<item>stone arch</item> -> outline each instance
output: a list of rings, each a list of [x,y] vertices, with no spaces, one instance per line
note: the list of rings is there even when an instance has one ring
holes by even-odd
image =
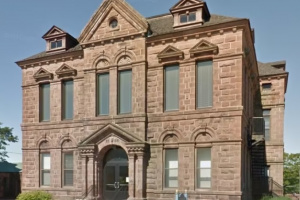
[[[124,49],[121,49],[116,53],[114,63],[117,65],[125,64],[129,64],[136,61],[136,55],[132,52],[128,50]],[[126,63],[121,63],[124,62]]]
[[[72,142],[73,147],[76,147],[77,143],[74,137],[69,134],[64,134],[60,136],[57,141],[57,146],[60,146],[58,147],[63,148],[63,146],[66,141],[68,142]]]
[[[213,129],[209,127],[201,127],[197,129],[191,134],[190,141],[193,142],[205,142],[215,140],[217,140],[216,136]]]
[[[103,54],[99,56],[93,61],[93,68],[98,69],[104,68],[110,65],[111,65],[111,63],[109,57]]]
[[[120,144],[116,145],[114,144],[111,144],[107,145],[99,150],[97,155],[98,161],[103,161],[105,156],[110,149],[116,146],[122,148],[126,153],[128,156],[128,150],[125,145],[126,144]]]
[[[179,130],[175,129],[169,130],[171,129],[168,129],[161,133],[161,134],[159,138],[159,142],[163,143],[165,142],[169,143],[170,142],[176,142],[174,143],[181,141],[182,141],[182,136]]]
[[[52,143],[51,138],[45,135],[46,136],[43,136],[36,140],[36,142],[35,142],[37,147],[40,149],[42,146],[42,148],[46,148],[53,147]]]

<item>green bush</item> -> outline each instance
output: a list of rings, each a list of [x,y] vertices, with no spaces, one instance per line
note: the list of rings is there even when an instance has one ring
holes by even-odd
[[[42,191],[34,191],[30,192],[25,192],[18,195],[17,200],[52,200],[52,195],[46,192]]]
[[[260,199],[262,200],[292,200],[290,198],[286,197],[275,197],[269,196],[265,196]]]

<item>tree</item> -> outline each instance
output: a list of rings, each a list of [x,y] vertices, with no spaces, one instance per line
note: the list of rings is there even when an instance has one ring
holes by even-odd
[[[284,153],[284,189],[286,194],[292,193],[296,193],[299,194],[299,179],[300,161],[300,153],[294,154],[292,154]]]
[[[0,121],[0,161],[5,161],[8,156],[7,154],[6,147],[7,146],[9,142],[13,142],[13,143],[18,141],[18,137],[13,135],[12,131],[13,129],[14,128],[5,127],[1,127],[2,123]]]

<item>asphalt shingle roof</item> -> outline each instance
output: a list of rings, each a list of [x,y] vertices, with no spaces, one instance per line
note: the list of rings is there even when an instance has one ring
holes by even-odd
[[[29,60],[31,60],[45,57],[54,55],[58,55],[61,54],[63,52],[48,52],[44,51],[39,53],[24,59],[17,62],[19,62]],[[77,51],[82,50],[82,46],[81,48],[80,44],[75,45],[77,46],[71,48],[64,52],[63,53],[67,53]]]
[[[156,16],[155,16],[147,18],[152,34],[151,36],[155,36],[178,31],[179,30],[174,30],[173,25],[173,17],[170,13],[162,15]],[[211,17],[209,21],[205,22],[202,26],[203,27],[214,25],[227,22],[234,21],[238,20],[239,18],[228,17],[224,16],[216,15],[211,15]],[[50,56],[55,55],[61,54],[61,52],[48,52],[44,51],[42,52],[34,55],[19,61],[20,62],[30,60],[37,59]],[[74,47],[69,49],[65,52],[63,53],[78,51],[82,50],[82,48],[79,44]]]
[[[275,62],[271,62],[267,63],[258,62],[258,68],[260,77],[261,76],[278,75],[282,74],[286,74],[289,72],[286,72],[283,68],[279,68],[275,66],[284,66],[285,69],[285,66],[286,62],[284,61],[279,61]]]
[[[173,17],[171,14],[167,14],[163,15],[146,18],[150,26],[150,28],[152,32],[152,36],[155,36],[163,34],[175,32],[179,31],[181,30],[174,30],[173,25],[174,24]],[[241,18],[228,17],[226,16],[216,15],[212,14],[210,20],[206,22],[201,26],[204,27],[205,27],[223,23],[228,22],[235,21],[241,19]]]

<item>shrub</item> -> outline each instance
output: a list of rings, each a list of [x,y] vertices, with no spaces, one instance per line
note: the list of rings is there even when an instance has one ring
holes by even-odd
[[[260,199],[263,200],[292,200],[290,198],[286,197],[276,197],[268,196],[264,196]]]
[[[17,200],[52,200],[52,195],[46,192],[42,191],[33,191],[29,192],[25,192],[18,195]]]

